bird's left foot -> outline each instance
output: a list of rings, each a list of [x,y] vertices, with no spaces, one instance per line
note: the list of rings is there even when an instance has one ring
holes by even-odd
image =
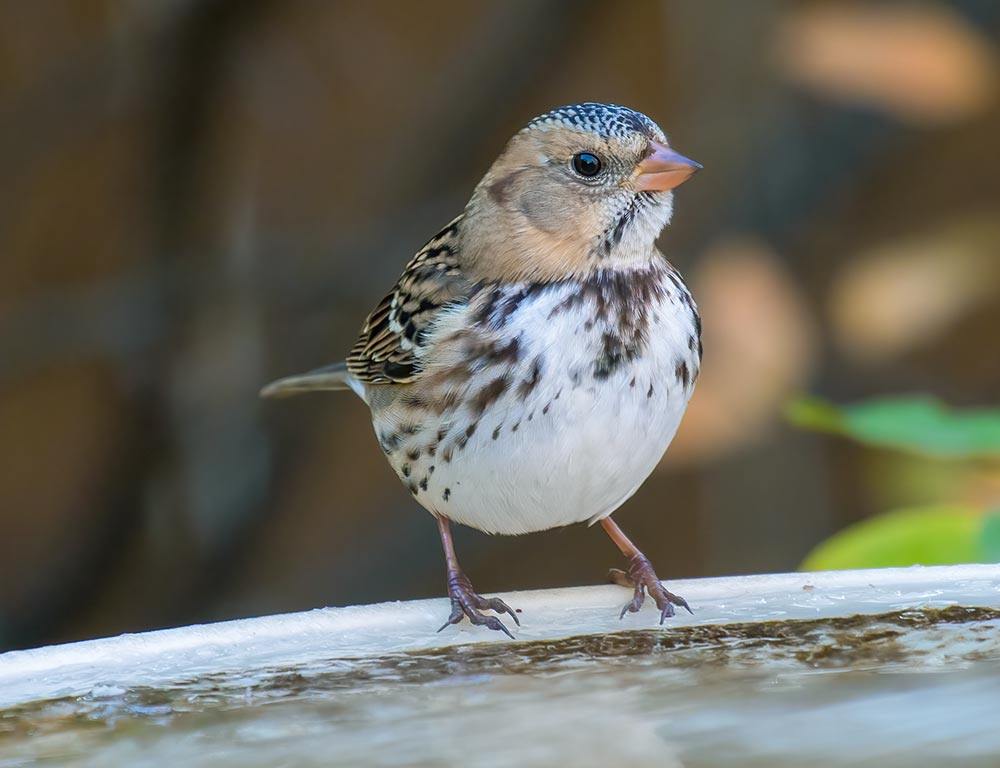
[[[633,599],[622,608],[620,619],[628,612],[637,613],[644,603],[646,591],[653,598],[660,612],[660,625],[668,617],[675,615],[675,606],[682,607],[694,614],[685,599],[668,591],[659,579],[649,561],[641,552],[637,552],[628,560],[628,570],[613,569],[609,570],[609,578],[614,583],[635,588]]]
[[[470,580],[462,571],[448,569],[448,588],[452,611],[447,621],[438,631],[440,632],[450,625],[459,623],[463,618],[468,618],[472,624],[503,632],[512,639],[516,639],[497,616],[487,616],[479,611],[491,610],[497,613],[506,613],[514,620],[515,624],[520,625],[519,620],[514,611],[500,598],[484,598],[473,590]]]

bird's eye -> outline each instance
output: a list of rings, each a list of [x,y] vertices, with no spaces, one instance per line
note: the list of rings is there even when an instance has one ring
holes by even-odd
[[[580,152],[573,156],[572,161],[573,169],[582,176],[590,178],[596,176],[601,172],[603,165],[599,157],[594,154],[587,152]]]

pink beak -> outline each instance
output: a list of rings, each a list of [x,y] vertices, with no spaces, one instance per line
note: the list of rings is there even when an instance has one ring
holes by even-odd
[[[648,149],[649,153],[636,167],[638,174],[633,179],[633,186],[638,191],[664,191],[673,189],[681,184],[702,168],[700,164],[681,155],[666,145],[650,140]]]

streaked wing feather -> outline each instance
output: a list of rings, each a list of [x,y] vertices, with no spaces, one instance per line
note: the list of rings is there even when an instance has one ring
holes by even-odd
[[[347,360],[348,371],[357,379],[372,384],[407,383],[416,379],[421,372],[420,357],[429,330],[442,308],[466,297],[471,286],[461,273],[456,257],[456,237],[461,218],[459,216],[432,238],[410,261],[393,290],[387,294],[370,314]]]

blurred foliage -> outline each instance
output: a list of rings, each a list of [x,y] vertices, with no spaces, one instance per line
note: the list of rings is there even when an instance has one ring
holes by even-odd
[[[865,444],[881,446],[946,458],[1000,457],[1000,409],[981,408],[962,411],[947,408],[932,398],[920,395],[890,398],[882,398],[846,407],[838,407],[819,399],[812,398],[793,401],[787,408],[788,419],[798,426],[847,436]]]
[[[800,568],[810,571],[919,565],[937,565],[1000,560],[1000,508],[987,515],[977,508],[961,505],[929,505],[931,506],[895,510],[861,522],[847,528],[818,545],[805,559]]]
[[[813,549],[800,566],[805,570],[822,570],[1000,561],[1000,507],[990,493],[968,493],[968,489],[990,488],[983,478],[995,478],[1000,469],[1000,409],[982,408],[960,410],[950,408],[927,396],[884,397],[848,406],[838,406],[818,398],[803,398],[790,402],[786,409],[787,419],[799,427],[845,436],[868,446],[903,452],[907,456],[893,474],[930,476],[931,482],[924,486],[966,497],[959,501],[911,506],[890,511],[847,527]],[[941,472],[928,457],[946,465]],[[970,504],[969,497],[980,497]]]

